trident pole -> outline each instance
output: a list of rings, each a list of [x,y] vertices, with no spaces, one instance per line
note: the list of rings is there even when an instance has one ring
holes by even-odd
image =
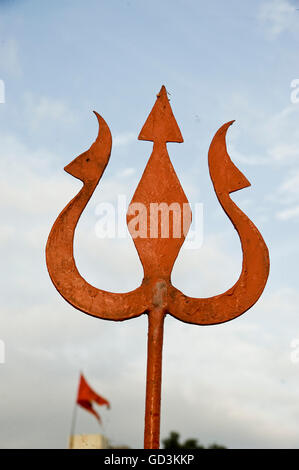
[[[145,422],[144,445],[144,449],[159,449],[160,439],[160,420],[161,398],[162,364],[163,333],[165,313],[163,308],[157,307],[148,313],[148,343],[147,366],[146,398],[145,415]]]

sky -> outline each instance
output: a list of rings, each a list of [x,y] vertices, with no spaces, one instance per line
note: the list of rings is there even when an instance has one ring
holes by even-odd
[[[161,439],[176,430],[183,439],[196,438],[205,446],[215,441],[230,448],[299,448],[299,294],[298,285],[299,173],[299,83],[299,67],[299,0],[210,1],[192,0],[71,0],[44,2],[36,0],[0,0],[0,79],[5,86],[5,102],[0,103],[0,229],[1,283],[0,342],[6,350],[0,366],[0,448],[67,448],[80,370],[93,388],[111,402],[111,409],[100,408],[103,427],[86,411],[77,409],[76,433],[104,433],[112,444],[142,448],[145,397],[147,320],[145,315],[125,322],[109,322],[84,315],[65,302],[51,283],[45,263],[45,245],[54,220],[82,185],[62,168],[90,146],[97,134],[97,123],[92,111],[100,112],[109,125],[113,138],[112,155],[107,169],[77,226],[75,238],[75,259],[81,275],[94,286],[117,293],[135,289],[142,281],[143,271],[131,238],[100,239],[96,229],[99,219],[99,204],[109,202],[116,204],[119,196],[131,199],[151,153],[152,143],[136,140],[162,85],[166,85],[173,111],[185,142],[168,144],[169,155],[193,210],[198,203],[203,209],[202,242],[195,250],[182,247],[172,274],[172,283],[187,295],[197,297],[214,296],[231,287],[240,275],[242,260],[239,237],[217,201],[209,175],[207,157],[210,141],[222,123],[237,120],[227,133],[228,152],[252,185],[231,195],[236,203],[257,226],[270,250],[270,276],[262,297],[247,313],[228,323],[207,327],[187,325],[167,315],[164,336],[161,421]]]

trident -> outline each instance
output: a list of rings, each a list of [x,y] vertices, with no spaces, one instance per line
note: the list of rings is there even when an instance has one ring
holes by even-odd
[[[249,182],[233,163],[228,155],[226,145],[226,133],[233,121],[224,124],[216,133],[211,143],[208,156],[210,174],[218,200],[239,235],[243,256],[242,270],[239,279],[231,288],[222,294],[207,298],[192,298],[185,295],[172,285],[170,278],[173,266],[191,223],[191,209],[171,162],[167,150],[167,142],[184,142],[168,100],[166,88],[162,86],[152,110],[137,139],[153,142],[153,150],[127,212],[127,223],[144,270],[144,276],[141,286],[127,293],[113,293],[98,289],[86,282],[77,269],[74,258],[73,247],[75,229],[79,219],[99,182],[110,158],[112,139],[109,127],[103,118],[95,112],[99,125],[98,137],[88,150],[80,155],[63,169],[83,182],[83,186],[77,195],[70,201],[57,218],[49,235],[46,250],[47,267],[53,284],[65,300],[84,313],[103,319],[118,321],[134,318],[143,314],[148,314],[148,338],[144,449],[159,449],[163,328],[165,315],[169,314],[184,322],[201,325],[219,324],[236,318],[253,306],[262,294],[269,274],[269,258],[267,246],[258,230],[251,221],[230,198],[230,193],[250,186]],[[153,204],[161,208],[166,204],[174,209],[172,220],[167,220],[169,231],[165,237],[165,218],[160,220],[158,230],[153,230],[152,224],[154,217],[150,210]],[[150,222],[142,233],[136,231],[139,221],[134,215],[139,204],[145,208],[145,213]],[[182,231],[174,233],[177,224],[174,215],[185,213],[188,207],[187,216],[178,221]]]

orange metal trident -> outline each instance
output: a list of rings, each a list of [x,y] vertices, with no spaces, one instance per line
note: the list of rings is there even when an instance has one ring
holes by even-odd
[[[238,280],[231,288],[222,294],[207,298],[189,298],[171,284],[171,274],[174,263],[190,226],[191,217],[178,218],[181,231],[177,230],[174,214],[191,213],[188,202],[169,158],[166,142],[184,142],[169,103],[166,90],[163,85],[152,110],[139,136],[140,140],[153,141],[153,151],[128,209],[127,222],[144,270],[144,276],[141,286],[129,293],[113,293],[101,290],[87,283],[77,270],[73,253],[73,245],[75,229],[79,219],[100,180],[109,160],[112,144],[111,134],[108,126],[102,117],[96,113],[99,124],[99,135],[90,148],[65,167],[66,171],[83,182],[83,187],[58,216],[49,235],[46,251],[47,267],[53,283],[64,299],[76,308],[87,314],[104,319],[121,321],[147,313],[149,322],[144,447],[148,449],[159,448],[163,327],[165,315],[169,314],[185,322],[202,325],[218,324],[236,318],[252,307],[262,294],[269,272],[269,259],[267,246],[257,228],[230,198],[230,193],[249,186],[249,182],[232,162],[226,150],[226,133],[233,121],[222,126],[215,135],[209,148],[209,164],[210,174],[218,200],[237,231],[241,242],[243,257],[242,271]],[[134,221],[137,203],[143,204],[149,221],[153,218],[151,211],[152,204],[174,208],[172,220],[168,220],[168,236],[164,236],[165,220],[160,220],[158,231],[152,229],[151,223],[147,224],[146,231],[136,236]]]

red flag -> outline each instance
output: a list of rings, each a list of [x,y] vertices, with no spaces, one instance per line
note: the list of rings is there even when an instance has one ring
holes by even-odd
[[[110,407],[110,403],[104,398],[99,395],[93,391],[84,378],[83,373],[80,376],[80,381],[78,390],[77,403],[78,404],[90,412],[95,415],[99,422],[101,421],[99,414],[93,409],[92,402],[96,402],[99,405],[107,405],[108,410]]]

